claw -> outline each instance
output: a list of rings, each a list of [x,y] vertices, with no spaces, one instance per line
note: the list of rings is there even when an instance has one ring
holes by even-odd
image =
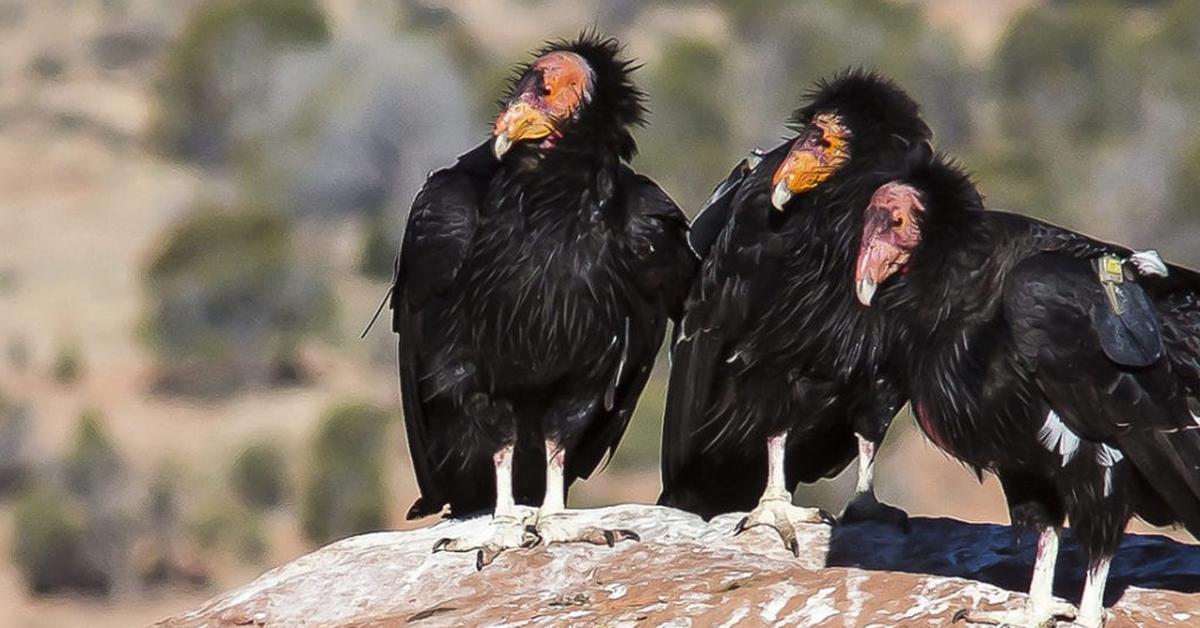
[[[498,556],[502,553],[503,548],[486,546],[479,549],[477,554],[476,565],[477,572],[481,570],[485,567],[493,563]]]
[[[432,549],[432,553],[437,553],[443,550],[447,546],[451,543],[452,539],[450,538],[442,538],[436,541]]]
[[[741,518],[735,526],[734,533],[734,537],[740,534],[746,530],[746,525],[749,519],[749,515],[748,515]]]
[[[799,548],[794,527],[790,521],[782,518],[776,518],[776,529],[780,535],[785,547],[797,557],[799,556]]]
[[[838,522],[836,518],[830,513],[823,509],[819,509],[819,515],[822,521],[828,525],[832,526],[836,526]]]
[[[952,623],[957,623],[963,621],[965,621],[969,614],[969,609],[963,609],[956,611],[952,617]]]
[[[521,547],[526,549],[535,547],[543,543],[543,538],[537,530],[535,526],[526,526],[525,531],[529,537],[521,543]]]
[[[581,525],[574,513],[556,512],[542,515],[539,519],[534,532],[542,543],[548,544],[571,543],[584,543],[613,547],[623,540],[640,540],[639,536],[630,529],[609,529],[597,526]]]

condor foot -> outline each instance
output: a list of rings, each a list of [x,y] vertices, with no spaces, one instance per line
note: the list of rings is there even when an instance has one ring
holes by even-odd
[[[640,537],[636,532],[626,529],[607,529],[585,524],[579,521],[579,512],[561,511],[539,515],[536,524],[528,526],[528,530],[537,536],[543,544],[573,543],[587,543],[612,547],[621,540],[640,541]]]
[[[952,623],[965,622],[968,626],[981,625],[1017,628],[1055,628],[1060,625],[1073,626],[1072,620],[1076,618],[1076,610],[1074,606],[1064,602],[1056,602],[1044,612],[1036,612],[1031,608],[1027,607],[1019,609],[988,611],[973,609],[961,609],[953,615]]]
[[[538,545],[539,537],[529,529],[528,522],[534,517],[534,511],[523,509],[512,512],[495,515],[490,524],[481,534],[465,537],[440,539],[433,545],[433,552],[476,552],[476,569],[480,570],[494,561],[501,554],[509,549],[528,548]]]
[[[837,522],[829,513],[817,508],[806,508],[793,505],[788,497],[764,497],[755,509],[742,518],[735,527],[734,534],[738,535],[751,528],[759,526],[771,527],[778,532],[785,546],[795,556],[799,557],[799,547],[795,528],[799,524],[817,524],[822,523],[833,525]]]

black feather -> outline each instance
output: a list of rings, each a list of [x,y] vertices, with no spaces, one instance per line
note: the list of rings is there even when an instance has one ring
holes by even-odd
[[[755,169],[738,177],[736,192],[722,194],[724,225],[705,225],[706,258],[689,298],[680,336],[675,345],[663,440],[663,491],[658,502],[709,516],[754,507],[766,484],[766,437],[790,429],[785,460],[788,488],[838,473],[855,457],[857,433],[878,443],[904,400],[890,350],[889,332],[876,314],[859,306],[852,292],[853,262],[862,223],[862,212],[878,184],[905,173],[909,163],[923,163],[930,131],[918,114],[917,104],[894,84],[868,71],[849,71],[819,85],[789,124],[800,135],[816,113],[836,112],[851,129],[850,160],[818,188],[793,199],[786,212],[777,212],[770,203],[772,176],[790,149],[790,140],[765,154]]]
[[[670,318],[679,316],[696,261],[686,242],[687,218],[659,187],[624,164],[636,150],[629,128],[642,122],[644,96],[630,81],[631,63],[620,59],[616,41],[588,33],[574,41],[552,43],[537,54],[566,49],[584,57],[596,76],[592,98],[558,128],[562,136],[550,147],[517,145],[498,163],[486,143],[430,177],[414,202],[401,251],[392,297],[393,325],[399,336],[401,390],[407,434],[421,496],[408,515],[412,517],[440,512],[447,503],[454,517],[492,508],[496,496],[492,456],[499,447],[515,442],[514,496],[519,504],[539,504],[545,489],[544,441],[552,440],[565,450],[566,484],[592,473],[618,444],[650,372]]]
[[[1183,523],[1194,535],[1200,532],[1200,426],[1191,412],[1200,380],[1194,367],[1200,357],[1200,286],[1193,271],[1170,265],[1168,278],[1137,278],[1161,320],[1167,355],[1147,366],[1130,366],[1113,361],[1103,352],[1102,333],[1094,325],[1094,309],[1110,307],[1093,262],[1105,254],[1126,258],[1132,251],[1047,223],[1014,214],[982,211],[982,202],[962,169],[940,159],[902,179],[921,191],[926,209],[920,220],[921,237],[904,271],[880,287],[875,306],[905,327],[911,395],[921,428],[942,448],[974,468],[998,473],[1004,485],[1014,523],[1060,526],[1065,514],[1090,561],[1112,556],[1129,517],[1139,515],[1156,524]]]

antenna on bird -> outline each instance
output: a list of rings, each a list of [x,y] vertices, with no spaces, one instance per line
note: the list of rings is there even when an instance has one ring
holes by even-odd
[[[392,294],[394,290],[394,283],[385,294],[367,325],[360,335],[360,339],[365,339],[365,338],[377,320]]]
[[[393,269],[393,275],[388,289],[367,325],[360,335],[360,340],[365,338],[378,319],[381,313],[394,291],[399,269],[399,259],[397,256]]]

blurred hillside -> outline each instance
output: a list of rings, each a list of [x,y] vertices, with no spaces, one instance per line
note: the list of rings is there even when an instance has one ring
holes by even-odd
[[[0,626],[135,626],[169,614],[328,540],[367,529],[399,527],[415,492],[399,424],[393,338],[382,322],[361,342],[357,337],[384,293],[407,206],[426,174],[486,137],[508,70],[541,42],[593,25],[626,41],[653,110],[636,163],[692,212],[733,162],[752,147],[778,143],[785,119],[812,81],[852,65],[873,66],[892,76],[921,101],[939,143],[973,169],[992,206],[1030,213],[1197,265],[1200,214],[1189,201],[1200,192],[1200,100],[1200,5],[1188,0],[1074,2],[913,0],[682,2],[495,0],[466,3],[423,0],[0,0],[0,575]],[[915,513],[1004,522],[999,492],[942,458],[905,420],[897,422],[880,470],[880,496]],[[661,372],[648,390],[622,448],[607,470],[572,493],[578,505],[655,499],[658,433],[663,395]],[[852,476],[809,489],[803,498],[838,511]]]

